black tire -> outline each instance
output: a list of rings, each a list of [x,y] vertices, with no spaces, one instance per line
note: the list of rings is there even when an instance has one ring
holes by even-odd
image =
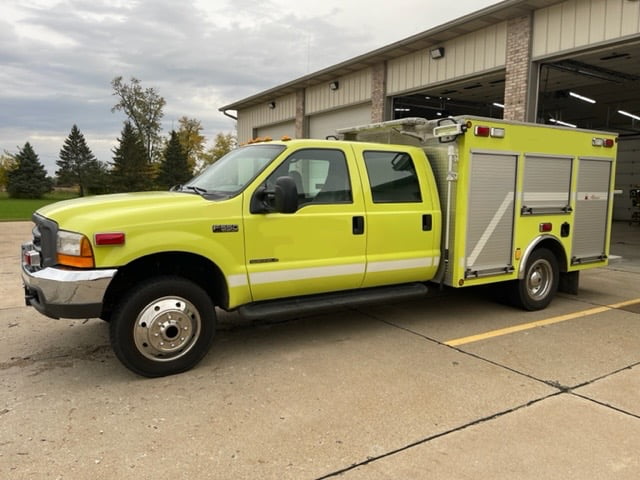
[[[186,371],[193,367],[206,355],[214,338],[216,319],[214,305],[208,294],[196,284],[180,277],[164,276],[151,279],[133,288],[120,302],[113,313],[110,323],[110,342],[117,357],[128,369],[140,375],[148,377],[161,377]]]
[[[517,306],[526,310],[532,311],[544,309],[548,306],[557,292],[559,281],[559,274],[558,261],[552,252],[544,248],[539,248],[531,253],[527,261],[524,278],[515,282],[513,286],[511,297],[512,302]]]

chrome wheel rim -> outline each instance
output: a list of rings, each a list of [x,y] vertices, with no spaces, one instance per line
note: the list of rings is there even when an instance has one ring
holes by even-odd
[[[184,298],[175,296],[158,298],[142,309],[136,320],[134,327],[134,341],[139,352],[145,357],[154,361],[163,362],[175,360],[187,354],[195,344],[201,332],[201,317],[195,306]]]
[[[535,262],[534,262],[528,272],[526,285],[529,297],[535,300],[542,300],[548,295],[551,289],[553,280],[553,271],[550,262],[544,259],[539,259]]]

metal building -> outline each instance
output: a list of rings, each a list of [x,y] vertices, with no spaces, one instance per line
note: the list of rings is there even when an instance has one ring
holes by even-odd
[[[615,198],[615,219],[630,219],[632,208],[629,190],[640,187],[640,0],[506,0],[492,6],[352,59],[224,106],[220,111],[236,111],[239,142],[259,136],[325,138],[339,128],[405,117],[436,118],[440,116],[470,114],[619,132],[620,138],[616,187],[623,192]]]

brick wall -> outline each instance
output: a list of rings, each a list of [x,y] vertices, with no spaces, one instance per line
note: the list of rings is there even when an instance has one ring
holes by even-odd
[[[504,118],[509,120],[526,121],[526,115],[528,92],[529,72],[531,60],[531,47],[532,15],[508,19],[507,28],[506,78],[504,97],[505,106],[504,111]]]
[[[305,122],[306,122],[305,113],[305,89],[301,89],[296,92],[296,104],[295,127],[295,138],[305,138],[306,131],[306,127]]]
[[[386,97],[386,62],[380,62],[380,63],[373,65],[371,69],[371,100],[372,104],[371,111],[371,119],[372,123],[381,122],[385,120],[385,112],[384,112]]]

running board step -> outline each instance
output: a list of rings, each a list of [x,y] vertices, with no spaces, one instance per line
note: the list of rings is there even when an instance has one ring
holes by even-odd
[[[292,314],[301,314],[340,307],[403,300],[426,296],[429,288],[423,283],[411,283],[384,287],[378,287],[329,293],[325,294],[296,297],[252,303],[239,307],[237,311],[245,318],[249,320],[255,320],[267,317],[288,316]]]

